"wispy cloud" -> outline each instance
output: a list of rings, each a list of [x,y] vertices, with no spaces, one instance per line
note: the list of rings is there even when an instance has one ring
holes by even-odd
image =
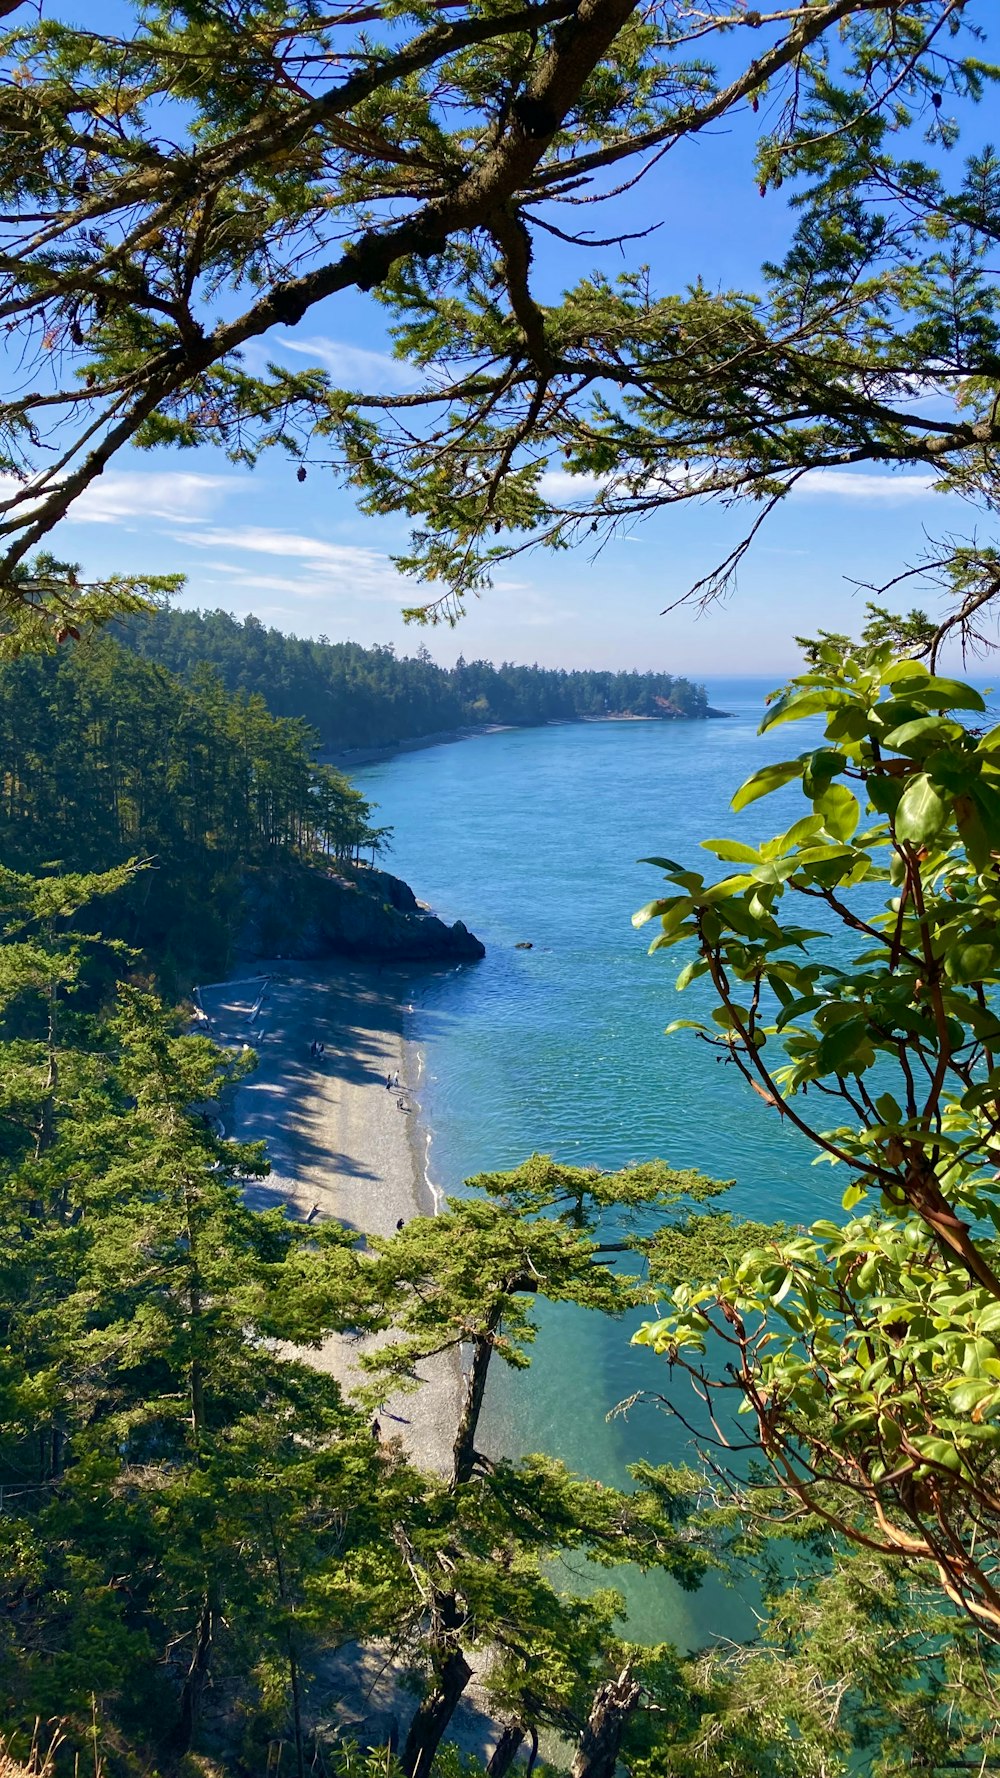
[[[301,563],[306,573],[292,577],[255,576],[237,564],[215,561],[213,570],[239,577],[244,584],[315,597],[335,590],[370,598],[399,601],[409,595],[409,587],[384,554],[361,546],[335,544],[303,534],[256,526],[237,527],[210,527],[178,533],[178,540],[202,549],[233,550],[253,556],[277,557],[284,562]]]
[[[421,373],[414,366],[389,354],[358,346],[348,342],[323,336],[293,339],[286,336],[276,338],[273,344],[288,352],[308,358],[326,369],[341,387],[362,390],[413,390],[422,382]]]
[[[935,477],[922,473],[899,473],[830,468],[815,470],[790,489],[791,497],[892,504],[903,504],[927,499],[934,489]],[[594,500],[600,493],[613,485],[612,478],[602,478],[589,474],[575,475],[561,468],[546,470],[538,482],[542,496],[554,503],[567,505]],[[678,464],[661,476],[652,476],[641,491],[653,494],[658,485],[667,493],[687,481]],[[692,477],[692,492],[698,492]]]
[[[152,473],[126,472],[108,474],[93,484],[72,507],[70,517],[75,522],[108,524],[135,520],[162,519],[184,524],[201,521],[210,516],[228,496],[247,489],[249,477],[202,474],[198,472],[165,471]]]
[[[182,524],[201,521],[209,517],[228,496],[245,490],[249,482],[248,476],[206,474],[198,472],[163,471],[159,472],[110,472],[94,482],[72,505],[67,516],[69,523],[125,524],[133,520],[166,520]],[[22,487],[12,476],[0,476],[0,495],[8,496]],[[18,510],[28,513],[36,502],[27,499]]]
[[[800,498],[806,497],[887,504],[904,504],[928,499],[934,491],[935,478],[928,474],[899,474],[830,468],[816,470],[795,486],[794,494]]]
[[[574,475],[563,469],[552,469],[544,472],[539,481],[539,491],[544,499],[557,504],[591,501],[608,485],[608,480],[589,474]]]

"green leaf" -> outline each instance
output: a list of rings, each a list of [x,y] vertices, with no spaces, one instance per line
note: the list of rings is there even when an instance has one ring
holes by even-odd
[[[675,991],[681,992],[685,990],[696,977],[705,972],[707,965],[699,958],[694,958],[682,969],[675,982]]]
[[[846,786],[839,784],[831,784],[822,795],[815,800],[814,806],[821,815],[825,829],[837,840],[848,841],[854,833],[860,820],[860,807],[856,798]]]
[[[901,681],[926,681],[931,677],[928,668],[922,663],[910,658],[903,658],[892,662],[883,671],[881,676],[883,685],[892,687]]]
[[[822,748],[809,755],[804,763],[803,786],[806,795],[814,798],[821,796],[832,781],[845,767],[847,763],[846,756],[841,752],[828,748]]]
[[[739,841],[720,839],[708,839],[700,842],[701,847],[710,851],[723,862],[758,863],[759,855],[757,850]]]
[[[690,898],[682,896],[659,898],[646,904],[632,916],[631,924],[636,928],[640,928],[650,920],[657,917],[669,918],[674,910],[679,908],[686,912],[691,906]]]
[[[778,1017],[776,1023],[777,1029],[782,1029],[790,1022],[796,1022],[825,1003],[825,995],[812,995],[800,999],[783,1008]]]
[[[949,809],[927,775],[921,772],[909,780],[899,802],[896,813],[896,833],[900,839],[920,845],[932,840],[943,828],[948,818]]]
[[[946,975],[957,984],[967,985],[982,981],[986,977],[995,973],[995,953],[993,945],[987,942],[961,944],[948,950],[944,959]]]
[[[796,778],[801,777],[803,767],[800,759],[772,764],[762,768],[748,779],[735,794],[731,800],[731,806],[736,813],[740,811],[755,801],[771,793]]]
[[[902,1119],[902,1110],[895,1098],[889,1093],[884,1093],[875,1100],[875,1109],[880,1119],[886,1124],[898,1124]]]
[[[905,780],[883,773],[872,772],[866,779],[865,788],[869,803],[879,814],[894,815],[905,787]]]
[[[966,709],[985,713],[986,705],[980,693],[965,683],[948,679],[934,677],[921,682],[908,682],[905,691],[906,699],[915,704],[939,709],[950,708]]]
[[[995,1393],[996,1383],[977,1378],[963,1381],[949,1392],[949,1404],[954,1412],[962,1414],[968,1413],[987,1397]]]
[[[924,717],[901,724],[884,737],[883,745],[896,751],[921,757],[933,746],[961,738],[963,731],[960,725],[940,717]]]
[[[773,727],[784,723],[827,712],[836,708],[856,704],[856,700],[848,692],[829,689],[801,692],[793,687],[769,709],[760,725],[759,732],[763,733]]]
[[[822,828],[822,819],[816,813],[799,818],[780,838],[778,844],[779,855],[785,855],[811,839]]]
[[[647,954],[651,954],[666,948],[671,948],[690,935],[677,929],[679,923],[675,923],[672,927],[658,935],[649,945]]]
[[[874,1059],[874,1052],[865,1019],[861,1017],[850,1017],[824,1034],[818,1047],[818,1063],[823,1071],[838,1074],[860,1071],[871,1065]]]
[[[992,825],[985,817],[976,800],[967,796],[959,796],[955,801],[955,815],[958,832],[969,858],[977,870],[982,871],[990,868],[995,837],[991,830]]]

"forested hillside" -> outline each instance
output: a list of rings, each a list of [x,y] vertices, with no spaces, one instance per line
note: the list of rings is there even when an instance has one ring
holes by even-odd
[[[0,0],[5,381],[0,389],[0,656],[0,836],[0,1755],[51,1778],[508,1778],[666,1778],[942,1778],[1000,1772],[1000,732],[979,691],[937,669],[995,641],[1000,589],[1000,158],[986,126],[1000,83],[996,0],[700,0],[319,4],[312,0]],[[771,620],[795,587],[809,666],[768,703],[763,728],[806,720],[733,794],[736,813],[779,790],[773,816],[684,852],[667,795],[626,856],[661,848],[645,909],[668,1027],[705,1065],[690,1097],[651,1045],[607,1145],[631,1153],[662,1128],[750,1184],[760,1119],[783,1145],[758,1201],[789,1224],[744,1223],[716,1207],[722,1182],[651,1159],[612,1173],[543,1156],[492,1172],[525,1130],[548,1142],[534,1035],[519,1058],[525,1115],[503,1127],[488,1074],[461,1114],[483,1150],[462,1194],[421,1215],[422,1148],[386,1068],[407,1067],[390,976],[345,991],[314,1054],[306,1020],[246,1025],[264,1066],[221,1019],[212,1038],[160,1002],[220,947],[243,872],[273,886],[315,852],[349,857],[380,837],[346,779],[311,767],[314,735],[343,750],[492,722],[706,714],[702,692],[662,675],[565,674],[299,641],[229,618],[148,611],[181,583],[178,553],[248,536],[202,523],[138,465],[175,446],[198,466],[282,462],[290,498],[251,516],[275,567],[327,536],[334,488],[397,532],[414,615],[454,622],[482,589],[524,619],[503,567],[534,550],[601,549],[659,510],[662,580],[687,574],[686,501],[710,552],[666,597],[725,595],[769,522],[799,523],[808,554],[758,578]],[[661,1355],[648,1391],[626,1397],[646,1446],[621,1487],[489,1425],[502,1365],[573,1421],[570,1449],[587,1456],[599,1374],[563,1360],[583,1310]],[[700,1646],[670,1599],[643,1641],[625,1589],[644,1572],[684,1590],[708,1581]],[[836,633],[842,577],[927,608],[871,611],[861,637]],[[566,1092],[550,1131],[584,1162],[603,1146],[589,1106]],[[574,1036],[615,1081],[611,1028],[598,997]],[[561,912],[571,964],[579,870],[562,884],[516,855]],[[88,564],[48,553],[77,520],[110,540]],[[404,1215],[388,1199],[391,1144],[415,1173]],[[742,605],[728,644],[763,646],[755,613]],[[715,1097],[721,1076],[747,1089],[733,1123]],[[424,1415],[442,1440],[433,1462],[409,1434]],[[810,483],[838,518],[793,512]],[[448,1745],[468,1702],[477,1752]],[[452,1390],[416,1387],[436,1359],[450,1367]],[[262,1111],[248,1121],[232,1097],[246,1079]],[[93,642],[115,620],[133,647]],[[618,622],[611,568],[601,629]]]
[[[136,856],[154,861],[117,898],[111,928],[169,972],[219,964],[226,957],[242,872],[294,855],[324,852],[348,859],[385,838],[370,823],[371,808],[340,774],[312,764],[312,732],[305,722],[271,716],[261,697],[228,693],[211,667],[197,666],[183,680],[104,637],[68,652],[23,658],[0,667],[0,846],[6,863],[18,869],[105,870]]]
[[[228,690],[261,695],[275,716],[304,719],[318,731],[323,746],[335,749],[380,746],[460,727],[494,724],[526,725],[618,715],[669,718],[703,718],[709,709],[704,688],[664,673],[575,671],[461,660],[451,670],[436,665],[423,647],[415,657],[398,657],[392,647],[364,648],[352,642],[334,643],[287,636],[250,615],[242,622],[224,611],[190,612],[174,610],[131,620],[122,630],[126,642],[140,654],[187,678],[204,661],[215,667]]]

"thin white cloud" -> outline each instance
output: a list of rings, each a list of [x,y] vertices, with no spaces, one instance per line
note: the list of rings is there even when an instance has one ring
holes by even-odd
[[[387,389],[408,391],[418,387],[422,379],[420,371],[412,365],[389,354],[357,346],[352,343],[323,336],[294,339],[287,337],[277,337],[274,344],[284,350],[308,358],[324,367],[342,388],[377,391]]]
[[[793,493],[799,497],[825,498],[866,503],[903,504],[929,499],[934,490],[935,478],[927,474],[897,474],[834,468],[816,470],[796,485]]]
[[[206,587],[216,586],[228,601],[238,593],[254,592],[282,593],[297,599],[312,601],[328,598],[333,592],[341,596],[360,592],[362,601],[370,602],[375,598],[399,605],[400,589],[374,592],[369,588],[359,588],[355,580],[339,583],[330,574],[315,577],[305,574],[298,576],[264,575],[246,571],[234,563],[214,562],[206,565],[210,573],[226,577],[224,583],[199,579],[199,585]]]
[[[590,474],[575,475],[563,469],[552,469],[544,472],[539,481],[539,491],[543,498],[557,504],[592,501],[609,484],[607,480]]]
[[[96,480],[72,505],[67,515],[68,523],[122,524],[132,520],[164,519],[181,524],[202,521],[210,516],[228,495],[246,490],[250,477],[182,471],[155,472],[111,472]],[[11,476],[0,477],[0,494],[12,493],[19,486]],[[21,510],[29,512],[32,503],[26,502]]]
[[[178,540],[202,549],[233,550],[248,554],[280,558],[284,562],[301,562],[306,572],[302,576],[260,577],[233,563],[213,562],[213,570],[240,577],[244,584],[280,591],[297,592],[309,597],[336,590],[366,597],[398,601],[409,596],[409,584],[400,576],[387,556],[369,548],[331,543],[305,535],[257,526],[194,528],[178,534]]]
[[[852,501],[869,504],[901,505],[926,500],[935,490],[935,476],[924,473],[899,473],[830,468],[814,470],[790,489],[790,497]],[[612,478],[601,478],[590,474],[574,475],[563,468],[546,470],[539,481],[539,490],[543,497],[557,505],[588,503],[614,485]],[[633,488],[629,492],[654,493],[658,485],[665,491],[688,481],[692,492],[697,492],[696,476],[686,477],[678,464],[661,476],[652,476],[641,491]]]

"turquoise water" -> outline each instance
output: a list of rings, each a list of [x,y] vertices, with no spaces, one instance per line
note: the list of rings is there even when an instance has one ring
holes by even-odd
[[[499,733],[396,757],[353,774],[396,833],[388,864],[446,919],[463,918],[488,946],[485,961],[422,981],[415,990],[411,1030],[425,1062],[418,1095],[432,1135],[431,1176],[447,1192],[473,1172],[513,1166],[535,1149],[608,1168],[656,1155],[737,1183],[727,1204],[747,1217],[804,1221],[835,1203],[844,1187],[745,1085],[691,1034],[662,1035],[669,1019],[694,1013],[695,989],[679,997],[672,987],[685,955],[680,948],[647,957],[649,937],[631,928],[630,914],[659,891],[660,873],[636,860],[651,852],[714,868],[697,842],[707,836],[762,837],[798,814],[802,800],[789,790],[733,817],[730,794],[760,763],[801,752],[817,731],[803,723],[760,739],[755,732],[768,682],[710,683],[710,698],[733,718],[701,723],[603,723]],[[621,1398],[668,1384],[663,1362],[629,1344],[629,1328],[568,1307],[549,1308],[527,1373],[494,1372],[487,1410],[490,1446],[512,1454],[545,1449],[606,1483],[626,1483],[628,1463],[693,1461],[689,1436],[676,1420],[649,1404],[608,1421]],[[633,1633],[694,1646],[711,1633],[741,1634],[750,1621],[746,1605],[714,1584],[689,1597],[661,1579],[628,1587]]]

